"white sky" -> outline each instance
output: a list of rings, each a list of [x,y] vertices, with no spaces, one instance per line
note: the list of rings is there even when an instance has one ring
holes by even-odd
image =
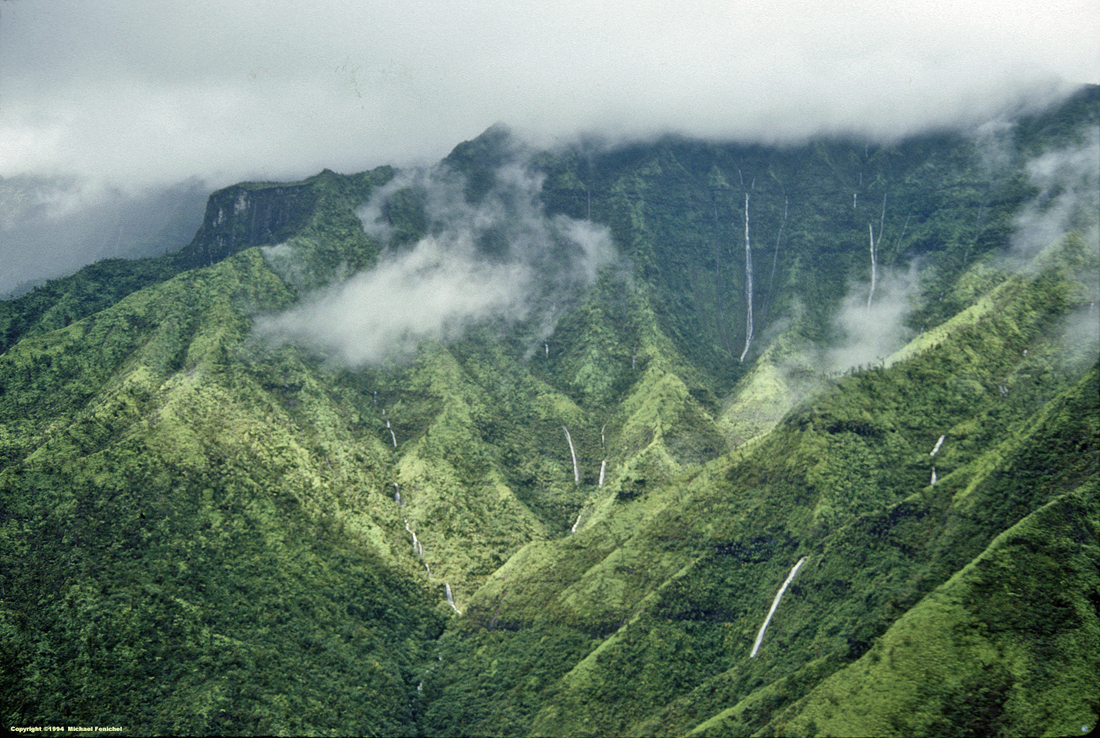
[[[985,118],[1012,101],[1048,96],[1058,83],[1100,83],[1100,4],[1093,0],[970,0],[966,2],[869,0],[682,0],[678,3],[464,0],[317,0],[307,3],[282,0],[0,0],[0,174],[73,175],[130,187],[162,185],[197,176],[213,187],[244,179],[293,179],[327,168],[350,173],[382,164],[434,160],[499,120],[545,144],[586,132],[638,137],[668,131],[722,138],[788,140],[820,132],[850,132],[890,137],[930,126]]]

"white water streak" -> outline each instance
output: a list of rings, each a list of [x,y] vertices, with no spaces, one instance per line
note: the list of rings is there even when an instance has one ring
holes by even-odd
[[[935,446],[931,452],[930,451],[930,456],[935,456],[940,449],[945,439],[945,435],[941,435]]]
[[[422,547],[415,532],[410,527],[406,519],[405,524],[406,531],[410,533],[412,537],[413,549],[414,553],[422,558]]]
[[[445,588],[446,598],[449,605],[454,609],[456,613],[461,614],[461,613],[455,605],[451,589],[449,583],[445,583]]]
[[[877,272],[876,249],[874,234],[873,229],[873,225],[868,222],[870,242],[871,268],[871,282],[867,305],[868,311],[871,307],[877,281]]]
[[[607,459],[605,458],[602,462],[599,477],[598,487],[602,488],[605,479],[606,463]]]
[[[579,484],[579,471],[575,452],[568,429],[564,424],[563,429],[565,433],[570,450],[572,458],[575,482],[577,484]]]
[[[933,467],[932,470],[931,482],[930,483],[931,485],[935,485],[937,481],[937,475],[935,467]]]
[[[882,211],[880,217],[880,226],[877,239],[874,234],[872,225],[869,221],[871,262],[871,286],[868,301],[868,309],[870,309],[877,281],[877,251],[883,237],[885,214],[887,198],[886,193],[884,195]]]
[[[797,572],[807,557],[802,557],[794,566],[776,596],[772,604],[768,614],[756,638],[750,657],[751,658],[755,657],[759,649],[767,627],[785,591],[795,576]]]
[[[743,362],[750,347],[753,336],[753,276],[750,241],[749,224],[749,193],[745,192],[745,238],[746,260],[746,279],[747,325],[745,346],[739,360]]]
[[[393,430],[391,429],[390,428],[391,438],[393,443],[393,447],[396,449],[397,447],[396,438]]]

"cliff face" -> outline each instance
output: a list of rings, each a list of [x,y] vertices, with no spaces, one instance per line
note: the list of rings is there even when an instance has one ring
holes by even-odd
[[[278,243],[299,230],[312,216],[317,197],[314,187],[307,183],[289,185],[259,185],[239,184],[217,191],[210,196],[203,223],[192,242],[178,253],[179,265],[188,268],[211,265],[247,248]]]

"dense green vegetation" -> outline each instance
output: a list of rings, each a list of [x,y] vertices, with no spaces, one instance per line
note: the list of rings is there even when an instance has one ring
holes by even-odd
[[[101,262],[0,306],[0,719],[6,725],[120,725],[133,734],[612,735],[1066,735],[1094,727],[1100,714],[1100,400],[1095,172],[1044,181],[1027,164],[1097,142],[1100,90],[1089,87],[1054,110],[976,133],[941,132],[888,145],[830,139],[788,149],[670,139],[626,148],[527,152],[500,126],[454,149],[435,179],[405,180],[391,167],[349,176],[328,171],[294,184],[246,183],[214,193],[195,241],[160,260]],[[520,217],[514,171],[539,182],[540,216],[559,224],[528,310],[426,337],[412,353],[358,365],[256,332],[264,317],[316,302],[316,292],[444,238],[458,216],[433,201],[432,181],[457,180],[466,203],[499,203],[499,218]],[[589,278],[568,279],[571,232],[592,239],[606,226],[618,255]],[[485,269],[509,259],[500,226],[474,244]],[[780,584],[803,557],[756,653],[749,655]],[[381,311],[401,297],[399,286],[354,308]],[[747,259],[754,264],[750,344]]]

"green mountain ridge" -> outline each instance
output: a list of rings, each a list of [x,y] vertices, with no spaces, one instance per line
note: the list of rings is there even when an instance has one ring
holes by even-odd
[[[0,710],[6,725],[120,725],[133,734],[622,735],[1067,735],[1094,728],[1100,715],[1100,597],[1098,281],[1096,174],[1071,166],[1097,145],[1100,88],[1089,87],[1047,112],[972,133],[941,132],[888,145],[828,139],[789,149],[668,139],[643,145],[528,152],[501,126],[459,146],[427,175],[382,168],[352,176],[326,172],[298,183],[244,183],[214,193],[192,244],[156,260],[102,262],[0,305]],[[785,577],[804,558],[752,657],[753,642]],[[392,351],[378,359],[362,343],[393,330]],[[278,333],[289,315],[309,332]]]

